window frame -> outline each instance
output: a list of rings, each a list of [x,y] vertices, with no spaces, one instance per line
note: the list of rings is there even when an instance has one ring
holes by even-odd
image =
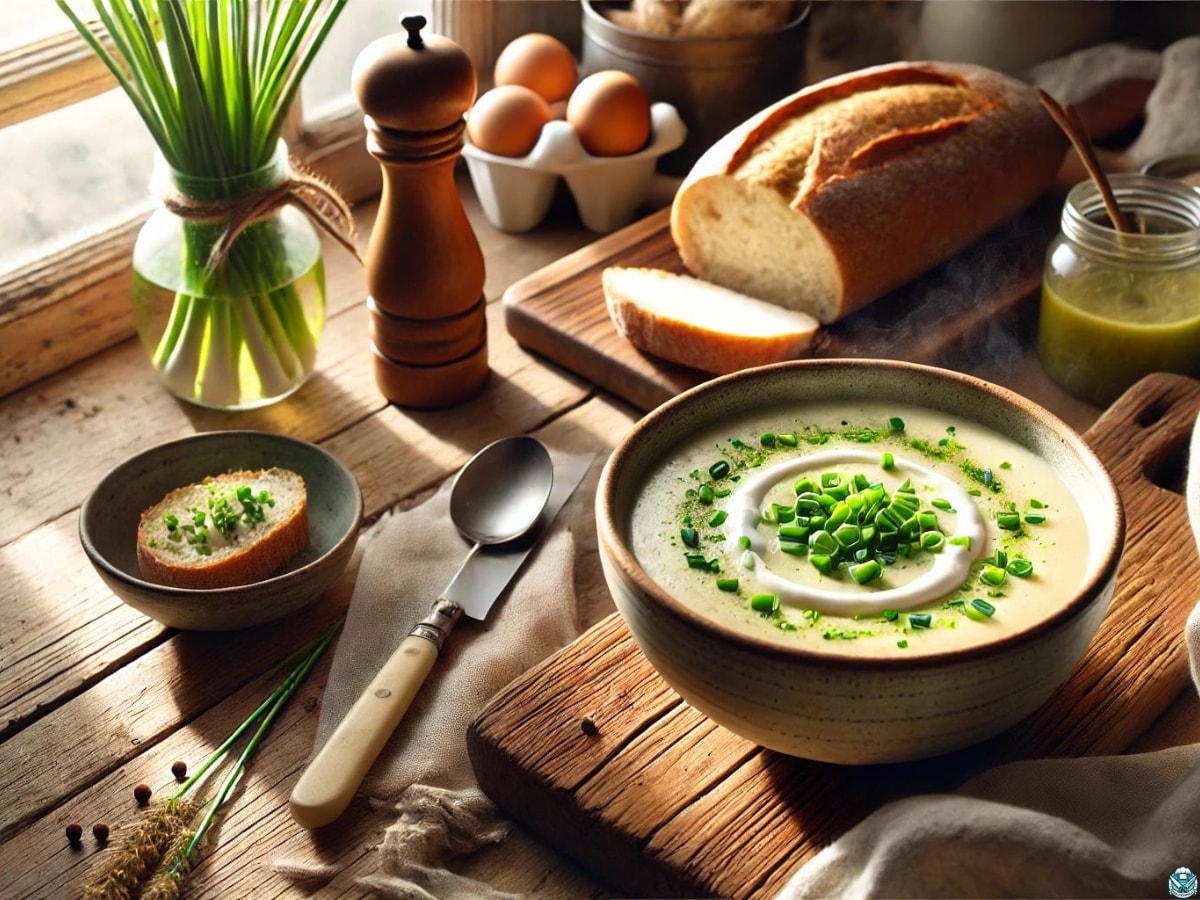
[[[0,275],[0,398],[135,335],[130,302],[132,248],[138,232],[153,206],[149,202],[122,222],[85,235],[77,241]],[[117,87],[115,79],[76,32],[64,32],[0,53],[0,129],[93,97]],[[367,151],[362,114],[355,109],[305,123],[298,99],[283,133],[294,156],[334,185],[350,204],[378,195],[381,185],[380,167]]]

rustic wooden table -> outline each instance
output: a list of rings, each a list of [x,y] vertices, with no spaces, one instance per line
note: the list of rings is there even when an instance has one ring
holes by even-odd
[[[414,503],[454,473],[475,450],[493,439],[522,431],[609,447],[641,414],[592,384],[521,349],[506,331],[499,297],[513,281],[594,240],[565,208],[528,236],[503,235],[488,227],[467,189],[463,190],[487,259],[492,380],[483,396],[450,411],[413,413],[387,405],[375,387],[368,353],[362,272],[341,250],[329,250],[329,319],[316,376],[296,395],[268,409],[234,415],[201,410],[177,402],[155,383],[141,346],[133,338],[0,399],[0,483],[3,487],[0,552],[0,897],[52,897],[76,895],[98,852],[89,830],[93,822],[127,822],[135,812],[132,790],[141,781],[166,791],[173,760],[200,760],[252,710],[273,683],[270,670],[291,651],[320,633],[346,609],[352,585],[346,577],[306,612],[276,624],[228,634],[176,633],[126,607],[108,591],[87,562],[77,538],[78,506],[105,471],[132,453],[169,439],[203,431],[245,428],[285,433],[320,444],[349,465],[362,486],[368,523],[393,506]],[[322,896],[361,895],[355,879],[372,871],[387,815],[358,804],[340,832],[315,839],[291,821],[286,800],[310,752],[329,663],[328,654],[281,717],[250,769],[219,831],[219,840],[190,878],[191,896],[306,896],[314,891],[273,871],[272,859],[307,855],[339,872],[319,890]],[[1032,396],[1083,430],[1099,412],[1068,400],[1042,377],[1035,359],[980,374]],[[1133,748],[1147,749],[1200,740],[1200,707],[1189,689]],[[80,847],[70,847],[63,828],[72,821],[86,828]],[[368,229],[374,209],[361,207],[362,228]]]

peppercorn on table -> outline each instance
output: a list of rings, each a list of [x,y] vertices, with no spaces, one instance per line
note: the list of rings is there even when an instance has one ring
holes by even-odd
[[[0,517],[0,713],[0,898],[77,896],[118,828],[136,819],[141,804],[168,796],[246,718],[287,672],[281,665],[295,650],[322,636],[346,610],[353,586],[352,568],[310,608],[273,624],[225,633],[179,632],[160,625],[121,603],[92,570],[76,535],[79,505],[107,470],[143,448],[198,432],[244,428],[288,434],[321,445],[351,468],[363,491],[367,526],[392,507],[413,505],[456,472],[473,452],[494,439],[519,432],[553,438],[568,431],[600,452],[609,448],[642,413],[586,380],[521,348],[506,331],[500,297],[510,284],[594,240],[564,201],[538,230],[522,235],[501,234],[487,225],[464,178],[461,187],[488,266],[490,383],[482,395],[453,409],[410,412],[387,404],[375,385],[368,342],[362,270],[338,248],[327,248],[329,317],[316,375],[295,396],[252,413],[219,413],[182,404],[159,386],[131,329],[113,346],[0,397],[4,515]],[[329,654],[319,660],[259,747],[187,882],[189,897],[367,896],[389,812],[356,800],[337,828],[311,834],[295,824],[288,812],[289,795],[311,753],[329,662]],[[1015,362],[976,368],[976,373],[1034,397],[1083,431],[1101,411],[1069,400],[1047,381],[1028,347]],[[1200,740],[1200,705],[1187,690],[1132,749],[1154,748]],[[490,864],[504,890],[537,891],[546,871],[506,871],[502,859]],[[310,858],[322,882],[292,878],[273,863],[282,858]],[[564,859],[556,863],[574,884],[599,897],[612,889],[585,879]],[[21,338],[0,314],[0,349]],[[360,229],[369,230],[374,207],[359,209]]]

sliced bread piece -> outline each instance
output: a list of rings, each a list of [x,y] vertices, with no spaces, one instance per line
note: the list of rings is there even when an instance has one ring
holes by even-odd
[[[249,584],[277,574],[309,543],[306,484],[300,475],[287,469],[271,468],[264,470],[231,472],[174,490],[141,515],[137,537],[137,558],[142,577],[159,584],[196,589],[212,589]]]
[[[807,352],[820,326],[815,318],[803,312],[789,310],[692,277],[652,268],[606,267],[601,276],[609,314],[619,333],[644,352],[717,375],[795,358]]]

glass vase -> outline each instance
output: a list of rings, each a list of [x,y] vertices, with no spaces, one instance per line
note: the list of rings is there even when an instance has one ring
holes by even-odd
[[[325,278],[320,239],[310,219],[293,206],[282,206],[256,218],[235,238],[221,262],[210,266],[211,251],[226,229],[229,215],[213,215],[213,206],[185,216],[163,204],[149,218],[138,234],[133,255],[133,310],[136,329],[161,382],[176,397],[207,408],[239,411],[274,403],[298,389],[315,370],[318,341],[325,325]],[[281,141],[272,162],[256,170],[227,178],[198,177],[171,169],[160,156],[156,163],[155,181],[159,188],[201,205],[233,203],[282,185],[290,176],[286,144]]]

